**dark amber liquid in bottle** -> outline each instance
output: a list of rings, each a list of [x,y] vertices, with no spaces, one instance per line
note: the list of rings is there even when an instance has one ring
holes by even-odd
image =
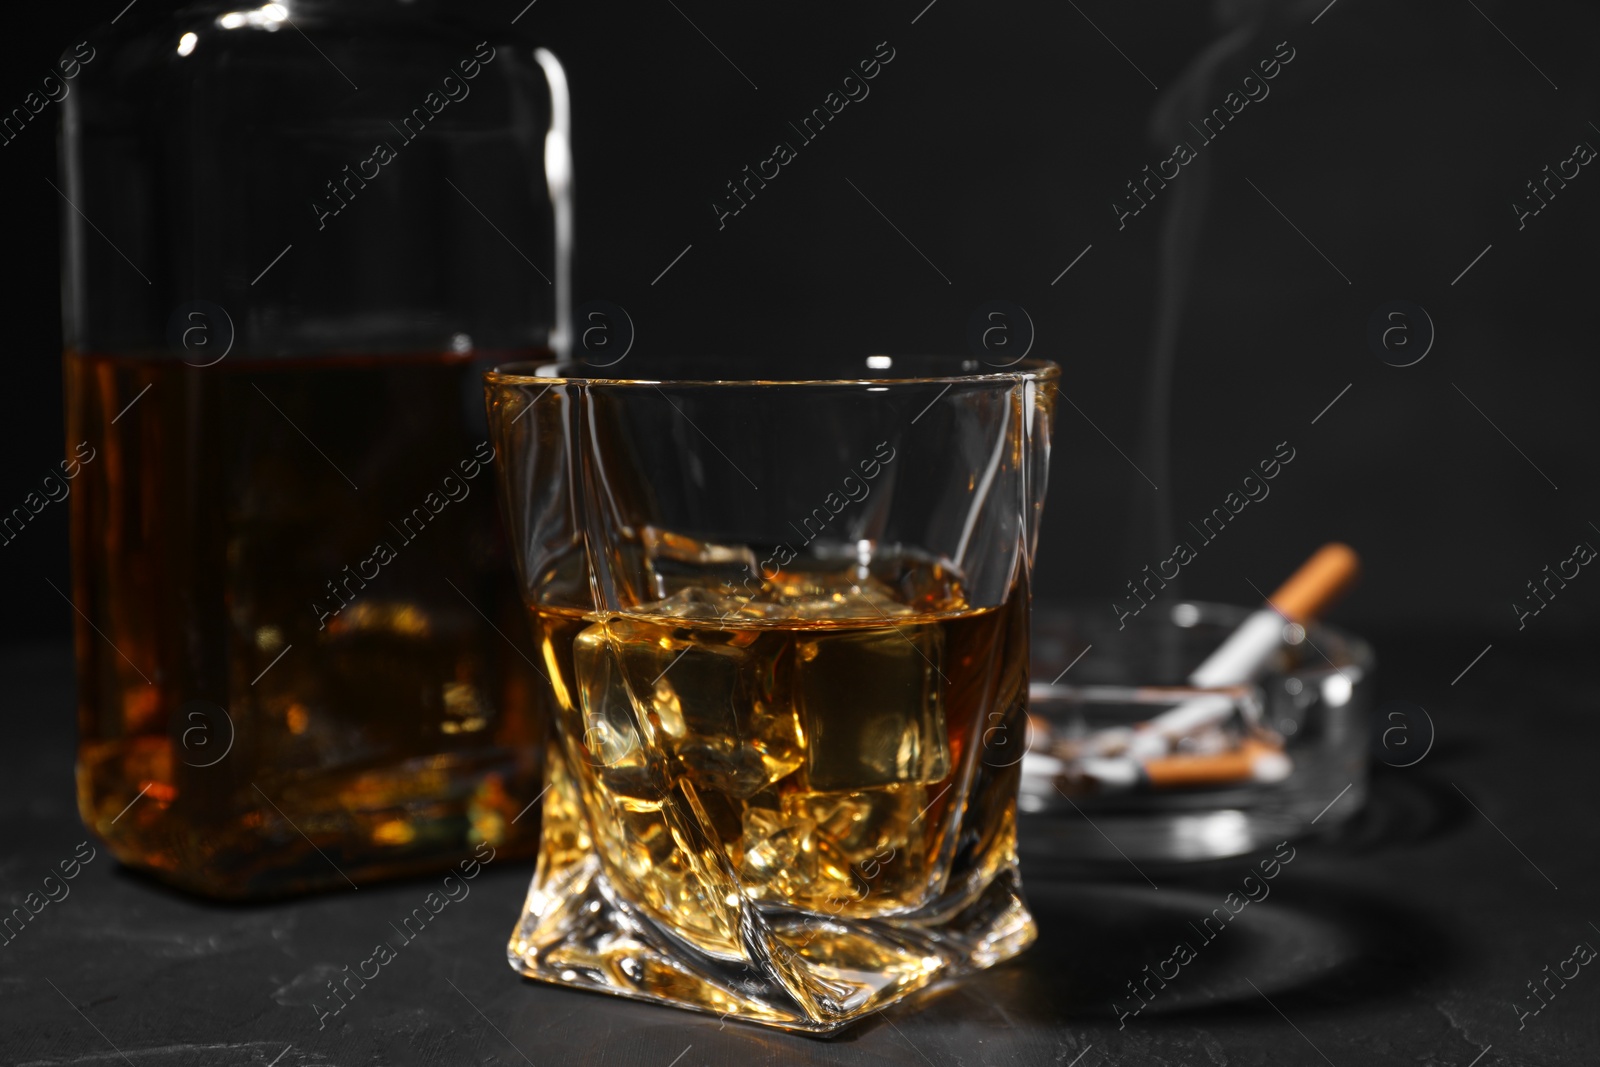
[[[68,452],[80,465],[71,483],[73,582],[80,686],[78,792],[81,816],[122,861],[189,889],[224,897],[260,896],[354,883],[449,864],[483,842],[513,854],[536,846],[540,813],[525,809],[541,790],[544,722],[538,676],[497,510],[496,478],[482,426],[481,358],[450,354],[253,359],[236,353],[209,367],[192,367],[177,359],[67,353]]]

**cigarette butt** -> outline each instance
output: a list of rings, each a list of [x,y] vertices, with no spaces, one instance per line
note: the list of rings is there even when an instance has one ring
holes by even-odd
[[[1259,782],[1275,782],[1285,779],[1292,768],[1291,760],[1280,748],[1250,738],[1234,751],[1206,756],[1175,756],[1145,761],[1142,765],[1150,788],[1161,789],[1217,785],[1248,781]]]
[[[1223,723],[1238,711],[1250,720],[1254,704],[1229,693],[1205,693],[1184,699],[1180,704],[1134,726],[1105,728],[1084,739],[1057,739],[1040,746],[1073,769],[1065,778],[1086,789],[1116,791],[1133,788],[1166,788],[1246,781],[1273,782],[1289,775],[1293,763],[1283,751],[1252,741],[1234,752],[1214,755],[1167,756],[1173,743]],[[1252,612],[1188,677],[1190,687],[1213,690],[1244,685],[1268,665],[1285,641],[1284,619],[1303,624],[1318,616],[1352,585],[1359,573],[1358,555],[1347,545],[1331,541],[1311,556],[1268,599],[1266,605]],[[1149,697],[1160,697],[1162,690],[1145,686],[1139,692]]]
[[[1050,759],[1055,786],[1067,795],[1116,794],[1133,791],[1199,788],[1245,783],[1268,784],[1283,781],[1293,770],[1292,760],[1280,747],[1249,738],[1233,751],[1212,754],[1162,757],[1143,761],[1127,756],[1100,758],[1091,757],[1065,761]]]
[[[1359,574],[1359,558],[1352,548],[1339,542],[1330,542],[1316,552],[1268,598],[1268,604],[1280,614],[1292,621],[1303,623],[1321,614],[1351,586]]]
[[[1050,722],[1041,715],[1030,713],[1027,718],[1027,746],[1029,751],[1035,751],[1044,752],[1049,750],[1052,744],[1053,732]]]

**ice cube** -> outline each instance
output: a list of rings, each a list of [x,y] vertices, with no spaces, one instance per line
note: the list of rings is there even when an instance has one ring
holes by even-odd
[[[616,621],[595,623],[581,632],[574,641],[573,656],[580,701],[582,733],[575,746],[585,769],[617,796],[652,801],[664,799],[670,787],[667,758],[656,740],[654,726],[643,713],[627,680],[620,651],[628,637],[616,632]]]
[[[641,607],[648,614],[733,624],[790,619],[883,619],[907,615],[913,612],[889,583],[856,569],[783,569],[769,576],[753,567],[741,568],[735,577],[711,581],[717,562],[726,568],[726,555],[737,550],[723,546],[704,545],[698,581],[662,578],[663,568],[682,565],[681,556],[663,557],[677,562],[665,564],[651,557],[661,599]]]
[[[710,587],[736,589],[749,577],[759,584],[759,564],[754,550],[749,545],[706,542],[685,534],[647,525],[641,528],[640,538],[656,596],[664,599],[683,590]]]
[[[818,833],[816,823],[786,800],[778,801],[775,794],[767,794],[774,806],[753,802],[745,809],[739,878],[747,896],[759,900],[812,910],[828,909],[835,915],[866,894],[869,887],[857,880],[848,860],[827,836]]]
[[[835,858],[830,866],[818,866],[809,873],[821,882],[850,887],[850,896],[858,911],[876,912],[919,905],[926,889],[930,840],[938,836],[926,820],[934,805],[928,804],[927,787],[913,784],[846,792],[798,792],[784,797],[783,811],[790,821],[811,827],[812,851]]]
[[[691,790],[680,780],[662,802],[649,803],[627,798],[585,805],[585,813],[594,831],[594,846],[610,876],[618,882],[626,899],[688,940],[700,950],[726,958],[737,958],[741,950],[738,901],[739,887],[726,863],[721,845],[700,820]]]
[[[758,599],[773,606],[785,617],[808,619],[882,619],[908,614],[910,609],[896,597],[892,588],[872,575],[860,576],[851,570],[830,571],[786,570],[778,573],[767,583]]]
[[[748,897],[835,915],[856,916],[906,910],[921,904],[928,884],[928,839],[936,835],[923,822],[926,788],[917,784],[844,793],[787,792],[775,808],[755,802],[746,808],[739,875]]]
[[[931,783],[946,777],[951,760],[943,712],[943,635],[937,623],[901,624],[807,636],[797,644],[794,689],[807,749],[806,776],[810,788],[819,791],[851,791],[902,783]]]
[[[730,584],[719,590],[701,586],[692,586],[678,590],[659,601],[646,605],[644,609],[652,615],[720,623],[735,623],[767,618],[772,614],[771,606],[749,593],[740,592],[739,588]]]
[[[804,759],[798,718],[786,694],[792,661],[782,636],[754,630],[669,625],[642,619],[620,618],[608,624],[623,678],[660,744],[674,755],[699,788],[745,799],[799,768]]]
[[[800,861],[807,839],[813,828],[811,824],[786,818],[778,808],[753,805],[746,807],[743,817],[743,835],[740,843],[739,878],[746,894],[756,899],[796,903],[795,894],[806,882]]]

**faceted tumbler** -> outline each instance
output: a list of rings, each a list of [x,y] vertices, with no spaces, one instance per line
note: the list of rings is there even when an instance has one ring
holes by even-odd
[[[1057,368],[1036,360],[998,369],[975,360],[876,356],[815,362],[808,377],[757,363],[686,360],[654,364],[661,379],[632,379],[577,364],[505,366],[487,376],[488,408],[520,581],[554,722],[538,869],[508,951],[513,968],[530,977],[797,1030],[826,1034],[924,987],[1017,954],[1036,934],[1015,869],[1015,817],[1019,764],[994,738],[1026,733],[1029,576],[1044,492]]]

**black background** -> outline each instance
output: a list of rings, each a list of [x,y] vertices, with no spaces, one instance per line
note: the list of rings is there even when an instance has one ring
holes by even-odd
[[[1367,579],[1336,617],[1367,632],[1470,627],[1502,642],[1580,635],[1598,596],[1579,581],[1520,633],[1512,604],[1529,580],[1599,534],[1592,461],[1594,238],[1600,196],[1586,170],[1520,232],[1511,205],[1525,182],[1600,136],[1594,126],[1596,12],[1583,4],[1335,3],[1016,5],[922,4],[636,5],[539,0],[514,28],[564,57],[573,87],[578,197],[576,299],[619,303],[635,321],[639,364],[664,351],[775,352],[799,365],[819,352],[966,351],[969,317],[993,298],[1025,307],[1037,331],[1033,351],[1063,365],[1063,394],[1036,588],[1042,597],[1129,598],[1124,583],[1172,552],[1159,511],[1180,530],[1220,504],[1248,468],[1288,440],[1297,461],[1182,573],[1182,594],[1249,603],[1325,539],[1346,539],[1365,556]],[[0,501],[18,504],[62,454],[57,230],[65,205],[52,189],[56,132],[47,113],[0,151],[7,209],[9,372],[0,423]],[[1172,152],[1152,131],[1158,101],[1198,120],[1282,40],[1296,56],[1180,177],[1120,230],[1112,205],[1131,179]],[[71,610],[40,578],[66,589],[65,506],[53,505],[3,552],[7,638],[65,638]],[[855,103],[722,230],[711,205],[745,164],[753,165],[883,40],[896,55]],[[1199,200],[1189,289],[1176,324],[1169,459],[1148,444],[1163,235],[1181,193]],[[39,8],[0,40],[0,102],[20,102],[59,54],[117,12],[113,2]],[[1367,344],[1368,316],[1394,299],[1424,306],[1438,331],[1429,356],[1410,368],[1386,366]],[[1209,82],[1183,89],[1208,48],[1227,53]],[[471,5],[488,23],[511,22],[523,0]]]
[[[536,1],[515,26],[565,59],[572,80],[578,189],[577,299],[621,304],[638,327],[634,361],[682,351],[776,352],[800,365],[822,352],[964,351],[971,313],[991,299],[1021,305],[1037,327],[1033,353],[1061,363],[1063,393],[1037,577],[1040,596],[1113,602],[1128,580],[1172,550],[1160,523],[1198,521],[1284,440],[1295,461],[1182,574],[1182,594],[1250,603],[1324,540],[1345,539],[1363,554],[1367,576],[1334,617],[1375,640],[1382,696],[1427,705],[1440,734],[1426,764],[1375,768],[1369,809],[1333,839],[1310,843],[1280,901],[1355,940],[1357,963],[1263,1004],[1230,963],[1214,1004],[1120,1029],[1092,1013],[1152,956],[1121,928],[1087,929],[1095,909],[1030,882],[1048,939],[1020,962],[965,984],[933,1010],[895,1012],[832,1046],[508,980],[498,954],[529,869],[495,870],[482,908],[427,948],[427,964],[375,994],[337,1040],[269,1000],[276,982],[415,900],[420,882],[252,909],[193,903],[100,859],[81,885],[87,901],[27,934],[27,966],[0,978],[23,1059],[86,1049],[112,1057],[63,1000],[141,1062],[463,1062],[608,1063],[979,1062],[1132,1063],[1324,1063],[1591,1063],[1599,1017],[1584,983],[1523,1030],[1508,1007],[1592,925],[1595,683],[1589,669],[1600,580],[1583,573],[1520,632],[1512,602],[1584,539],[1600,545],[1594,449],[1594,247],[1600,179],[1585,170],[1520,231],[1512,204],[1541,170],[1600,140],[1593,6],[1488,0],[981,5],[962,0],[863,5]],[[0,552],[0,638],[41,643],[0,657],[18,733],[1,754],[6,886],[30,888],[78,828],[70,794],[69,607],[43,580],[67,589],[66,506],[53,505]],[[10,372],[0,393],[0,511],[20,503],[62,456],[58,232],[54,128],[41,118],[1,150]],[[1296,57],[1156,201],[1119,231],[1112,205],[1127,182],[1171,152],[1156,110],[1197,121],[1283,40]],[[719,231],[711,201],[885,40],[896,59],[748,208]],[[0,111],[20,104],[61,52],[119,12],[124,0],[13,11],[0,41]],[[1368,346],[1369,317],[1397,299],[1425,307],[1438,337],[1420,364],[1393,368]],[[1162,320],[1163,246],[1181,203],[1196,223],[1180,316]],[[1150,402],[1163,320],[1175,339],[1170,423]],[[1262,938],[1260,957],[1312,975],[1323,965],[1300,941]],[[1173,895],[1129,876],[1116,896],[1154,915]],[[1237,879],[1233,867],[1190,875],[1209,903]],[[527,0],[470,5],[508,25]]]

